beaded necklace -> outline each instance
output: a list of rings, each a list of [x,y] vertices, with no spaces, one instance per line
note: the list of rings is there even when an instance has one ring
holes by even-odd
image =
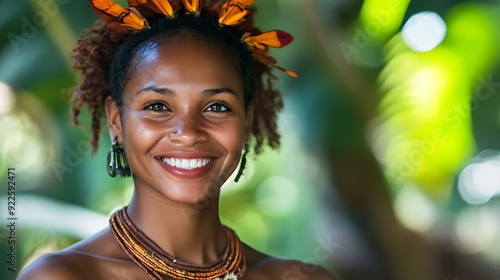
[[[112,214],[110,221],[110,226],[115,238],[124,252],[140,267],[144,270],[149,277],[154,280],[175,279],[182,279],[197,280],[201,279],[220,280],[237,280],[242,278],[246,270],[246,261],[242,250],[242,246],[238,237],[235,232],[228,228],[224,227],[227,237],[227,244],[225,250],[215,264],[207,266],[197,266],[178,260],[163,250],[134,225],[129,218],[125,207]]]

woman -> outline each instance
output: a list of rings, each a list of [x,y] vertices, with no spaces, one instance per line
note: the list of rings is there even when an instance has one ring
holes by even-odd
[[[262,33],[253,26],[252,11],[247,9],[252,0],[211,1],[206,7],[195,1],[129,1],[130,8],[125,9],[110,1],[92,0],[93,8],[108,24],[93,31],[93,35],[79,41],[75,48],[75,67],[83,72],[83,79],[75,93],[76,103],[74,114],[76,120],[82,105],[87,104],[92,117],[93,147],[97,149],[100,130],[100,119],[105,111],[112,148],[108,156],[108,171],[110,175],[128,176],[133,170],[134,194],[129,205],[112,215],[109,226],[94,236],[59,252],[43,256],[25,269],[18,279],[316,279],[334,279],[325,269],[292,261],[276,259],[261,253],[240,242],[236,233],[221,224],[218,211],[219,189],[237,167],[244,149],[243,159],[237,178],[241,175],[251,139],[257,154],[265,141],[273,148],[279,145],[279,136],[276,130],[276,115],[283,105],[280,93],[272,87],[270,71],[272,65],[294,76],[292,71],[277,66],[267,52],[267,46],[281,47],[291,41],[291,36],[281,31]]]

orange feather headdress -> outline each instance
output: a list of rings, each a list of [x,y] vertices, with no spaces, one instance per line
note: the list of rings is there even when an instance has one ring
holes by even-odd
[[[156,19],[163,16],[173,18],[181,8],[173,6],[168,0],[128,0],[128,8],[123,7],[116,3],[110,0],[90,0],[90,1],[95,12],[101,19],[105,21],[109,30],[116,33],[137,32],[150,27],[148,20]],[[260,63],[274,67],[294,77],[298,77],[296,73],[277,65],[275,59],[268,54],[268,47],[280,48],[289,44],[293,39],[292,35],[280,30],[274,30],[258,34],[246,33],[240,38],[247,45],[253,56]],[[253,4],[254,0],[229,0],[218,6],[219,8],[217,21],[220,26],[237,27],[245,20],[245,18],[251,11],[246,7]],[[200,0],[182,0],[182,4],[186,12],[198,16],[200,15],[202,9]]]

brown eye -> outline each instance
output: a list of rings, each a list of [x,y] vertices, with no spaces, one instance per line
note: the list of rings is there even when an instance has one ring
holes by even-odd
[[[153,111],[155,112],[159,112],[168,110],[168,107],[162,103],[156,102],[149,104],[144,107],[145,110]]]
[[[215,103],[211,105],[207,108],[207,111],[209,111],[217,113],[227,112],[230,111],[229,108],[224,105],[220,103]]]

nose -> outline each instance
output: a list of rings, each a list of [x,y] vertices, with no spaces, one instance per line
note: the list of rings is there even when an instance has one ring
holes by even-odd
[[[172,142],[177,144],[181,144],[185,146],[193,146],[198,143],[208,140],[208,134],[203,128],[202,120],[193,116],[189,114],[185,114],[180,116],[173,122],[172,121],[173,126],[171,131],[169,134],[169,138]]]

